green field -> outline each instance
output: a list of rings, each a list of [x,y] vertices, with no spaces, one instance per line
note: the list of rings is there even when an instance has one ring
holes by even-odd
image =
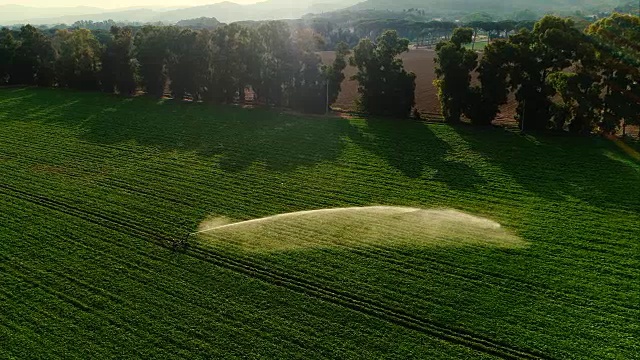
[[[0,89],[0,358],[358,358],[475,359],[487,357],[633,359],[640,351],[640,163],[605,139],[546,135],[524,136],[495,128],[473,128],[399,121],[303,117],[262,110],[159,101],[146,98],[124,99],[108,95],[44,89]],[[214,229],[188,237],[188,247],[173,249],[172,239],[182,239],[191,231]],[[373,206],[365,208],[271,216],[311,210]]]
[[[474,45],[473,43],[473,49],[478,51],[482,51],[489,43],[488,40],[479,40],[481,41],[476,41]],[[470,44],[464,44],[463,46],[468,49],[470,49],[472,48],[472,44],[468,43]]]

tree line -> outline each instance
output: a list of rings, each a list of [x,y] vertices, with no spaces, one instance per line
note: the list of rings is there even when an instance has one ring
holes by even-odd
[[[403,18],[385,17],[364,18],[360,19],[355,15],[349,19],[331,18],[322,18],[304,19],[292,22],[292,26],[310,28],[324,38],[329,50],[339,42],[344,42],[351,46],[355,46],[363,38],[369,38],[374,39],[380,36],[387,30],[391,29],[396,31],[402,37],[421,45],[434,45],[441,40],[450,38],[454,29],[461,27],[469,27],[485,32],[491,39],[506,38],[509,33],[522,28],[532,29],[535,21],[515,21],[511,20],[495,21],[471,21],[464,24],[452,21],[440,20],[413,20]]]
[[[358,69],[352,79],[358,81],[359,109],[368,114],[406,118],[415,106],[415,75],[406,71],[398,55],[409,50],[409,41],[390,29],[374,40],[364,37],[351,51],[347,44],[338,44],[334,63],[324,66],[318,53],[324,39],[310,28],[292,28],[284,22],[270,21],[253,27],[234,24],[198,30],[173,26],[112,27],[107,36],[98,36],[86,29],[60,29],[50,35],[28,25],[16,30],[1,29],[0,34],[0,84],[54,86],[86,90],[98,90],[130,96],[141,90],[152,96],[160,97],[169,94],[175,98],[215,103],[235,103],[245,101],[245,90],[252,89],[257,103],[292,108],[303,112],[322,113],[338,98],[347,63]],[[516,118],[523,129],[556,129],[585,134],[595,129],[613,131],[621,124],[638,124],[640,108],[640,20],[639,16],[615,14],[591,24],[585,31],[578,30],[571,20],[554,16],[545,16],[530,29],[523,28],[504,39],[496,40],[487,45],[481,56],[463,46],[472,42],[475,30],[471,28],[455,28],[451,36],[436,46],[436,85],[444,119],[449,122],[458,122],[465,118],[474,124],[490,124],[512,93],[518,104]],[[474,71],[479,81],[471,82]]]
[[[339,45],[335,62],[327,67],[323,65],[317,51],[322,39],[308,30],[292,31],[283,22],[268,22],[255,29],[234,24],[211,29],[195,30],[173,26],[144,26],[139,29],[113,26],[106,38],[100,39],[89,29],[61,29],[50,35],[28,25],[16,31],[5,29],[0,30],[0,85],[30,85],[63,87],[84,90],[98,90],[130,96],[141,90],[152,96],[160,97],[169,93],[175,98],[218,103],[243,102],[245,90],[252,89],[258,102],[275,106],[286,106],[305,112],[322,113],[326,111],[327,99],[335,101],[340,90],[349,51],[345,45]]]
[[[251,90],[257,103],[293,109],[310,113],[324,113],[328,106],[336,101],[345,77],[344,70],[349,63],[360,69],[353,78],[359,81],[361,110],[375,115],[408,116],[414,104],[415,75],[407,73],[397,55],[408,50],[409,40],[402,39],[393,31],[388,31],[376,41],[363,40],[355,47],[353,56],[348,57],[351,52],[346,44],[338,43],[335,53],[335,59],[331,65],[323,65],[317,49],[322,47],[323,38],[308,28],[292,30],[285,22],[270,21],[253,28],[235,24],[197,30],[174,26],[145,26],[138,28],[112,26],[107,37],[101,32],[82,28],[72,29],[58,29],[50,35],[28,24],[17,30],[1,29],[0,34],[0,85],[30,85],[62,87],[90,91],[101,91],[131,96],[142,90],[148,95],[158,97],[170,95],[174,98],[215,103],[237,103],[246,101],[245,91]]]
[[[553,16],[546,16],[534,24],[533,30],[523,29],[503,40],[495,41],[486,46],[481,56],[462,45],[472,42],[474,30],[470,28],[456,28],[451,39],[439,43],[436,48],[436,85],[443,115],[446,121],[458,123],[463,115],[474,124],[489,124],[499,112],[499,107],[507,102],[509,94],[513,93],[518,104],[516,118],[523,129],[549,129],[566,130],[576,133],[588,133],[596,129],[611,132],[619,128],[622,119],[624,124],[640,124],[640,30],[640,16],[614,14],[592,24],[584,31],[577,30],[572,20]],[[478,75],[479,85],[472,85],[472,74],[474,70]]]

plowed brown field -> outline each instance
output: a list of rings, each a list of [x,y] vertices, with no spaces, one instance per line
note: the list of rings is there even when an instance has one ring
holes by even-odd
[[[432,50],[412,50],[401,55],[406,70],[416,74],[416,106],[422,114],[433,117],[440,116],[440,108],[437,97],[437,91],[433,84],[435,78],[434,65],[435,52]],[[348,79],[357,72],[354,67],[348,67],[345,71],[346,78],[342,86],[342,91],[334,107],[346,110],[355,110],[354,102],[358,96],[357,89],[357,82]],[[511,99],[509,103],[503,106],[497,120],[502,122],[505,121],[513,121],[516,105],[515,100]],[[321,55],[323,62],[328,63],[332,62],[335,57],[335,52],[322,52]]]

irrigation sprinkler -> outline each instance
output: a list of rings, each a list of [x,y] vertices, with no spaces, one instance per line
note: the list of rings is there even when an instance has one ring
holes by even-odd
[[[185,250],[189,247],[189,243],[188,241],[192,233],[188,233],[187,235],[181,238],[172,238],[168,240],[171,244],[172,249],[174,252],[180,250]]]
[[[203,230],[187,233],[184,237],[176,239],[177,238],[172,238],[169,240],[171,244],[174,251],[181,250],[183,250],[189,247],[189,240],[191,236],[206,232],[211,230],[213,229],[207,229]]]

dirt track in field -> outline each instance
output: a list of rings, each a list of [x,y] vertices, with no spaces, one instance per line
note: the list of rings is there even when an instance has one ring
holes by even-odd
[[[401,55],[406,70],[416,74],[416,106],[424,115],[433,117],[440,116],[440,108],[437,97],[437,91],[433,84],[435,78],[434,63],[435,52],[432,50],[412,50]],[[346,78],[342,86],[342,91],[334,107],[349,110],[354,110],[354,102],[357,97],[357,82],[348,79],[357,72],[354,67],[348,67],[345,71]],[[516,106],[514,99],[511,99],[509,103],[503,106],[497,120],[501,122],[512,121]],[[323,62],[328,63],[332,62],[335,57],[335,52],[322,52],[321,55]]]

